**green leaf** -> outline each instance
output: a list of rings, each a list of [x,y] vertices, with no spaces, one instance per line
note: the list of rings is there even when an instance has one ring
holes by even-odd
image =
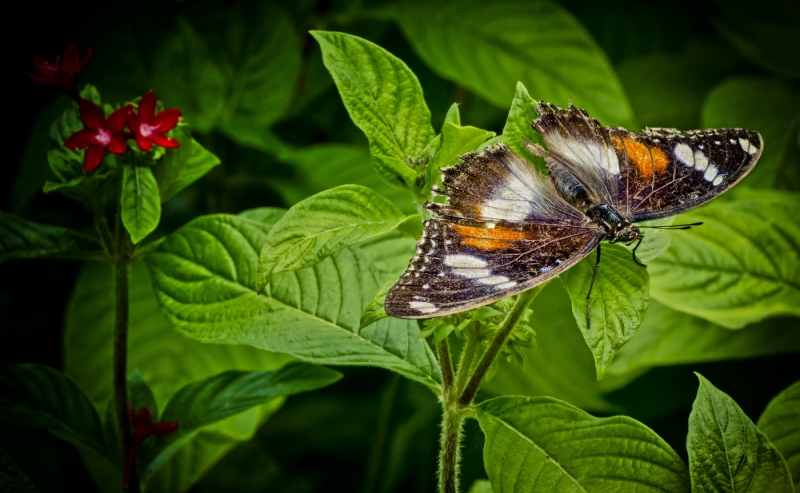
[[[379,320],[389,317],[385,310],[385,299],[389,289],[398,281],[396,280],[390,280],[383,285],[364,310],[360,317],[359,329],[363,329]]]
[[[45,428],[53,435],[77,447],[92,450],[101,454],[105,453],[100,417],[91,402],[72,380],[63,373],[42,365],[0,363],[0,421],[15,426]]]
[[[254,372],[229,371],[186,385],[173,395],[159,420],[163,422],[179,422],[178,429],[160,441],[144,477],[149,477],[180,448],[173,446],[203,427],[267,402],[276,398],[319,389],[338,381],[342,375],[338,372],[320,366],[303,363],[292,363],[278,370]]]
[[[433,178],[438,176],[439,169],[447,167],[455,163],[460,156],[476,149],[484,142],[495,135],[496,133],[470,126],[461,126],[457,124],[449,122],[445,122],[442,128],[441,139],[441,143],[433,158],[428,166],[428,177],[422,193],[428,194],[431,187],[439,180]]]
[[[31,222],[9,213],[0,210],[0,263],[11,258],[32,258],[46,256],[54,256],[70,258],[82,258],[97,257],[103,255],[102,247],[93,238],[68,229]]]
[[[493,493],[490,482],[487,480],[476,480],[472,485],[468,493]]]
[[[590,300],[590,323],[587,327],[586,299],[596,260],[597,251],[564,273],[560,277],[571,299],[573,315],[586,341],[594,356],[598,380],[602,378],[618,350],[633,337],[643,320],[649,304],[649,288],[650,282],[647,269],[634,262],[629,251],[620,245],[604,244],[602,248],[601,262],[598,268]]]
[[[671,309],[652,299],[647,314],[635,335],[618,353],[607,373],[618,375],[638,375],[640,371],[651,367],[758,357],[767,355],[800,352],[800,333],[790,320],[779,318],[766,320],[737,331],[732,331],[688,314]]]
[[[500,493],[530,491],[572,492],[628,491],[677,492],[689,492],[689,480],[686,466],[668,444],[646,426],[628,417],[596,418],[564,402],[548,397],[537,398],[510,396],[491,399],[478,405],[477,412],[479,423],[486,437],[484,448],[484,463],[493,491]]]
[[[535,165],[540,172],[546,172],[545,163],[541,157],[533,155],[524,145],[525,140],[542,145],[543,141],[539,133],[534,130],[530,123],[539,118],[534,108],[538,102],[531,97],[522,82],[517,82],[515,95],[502,133],[504,142],[517,154]]]
[[[541,292],[530,306],[533,311],[531,326],[536,332],[535,345],[524,352],[527,363],[522,371],[515,362],[499,358],[497,373],[480,388],[489,396],[522,395],[534,397],[549,396],[565,401],[582,409],[597,412],[610,412],[615,410],[602,396],[604,390],[597,379],[594,359],[571,312],[571,302],[561,282],[550,282]]]
[[[606,125],[619,125],[635,127],[633,114],[617,76],[605,55],[583,26],[567,11],[553,2],[546,0],[493,3],[476,0],[461,0],[448,3],[420,1],[395,4],[378,12],[399,22],[407,40],[427,65],[442,77],[464,86],[496,106],[505,110],[516,82],[521,81],[538,98],[564,106],[571,100]]]
[[[430,120],[430,112],[424,100],[421,87],[416,77],[403,62],[382,48],[361,38],[343,33],[312,31],[312,35],[319,42],[323,55],[323,61],[331,74],[352,120],[364,133],[369,141],[374,165],[380,176],[391,185],[416,190],[417,172],[408,167],[407,162],[421,157],[422,151],[435,136]]]
[[[179,126],[172,131],[172,137],[181,143],[180,147],[167,150],[164,155],[153,168],[153,173],[157,182],[160,194],[161,202],[165,202],[192,183],[203,176],[220,162],[219,158],[199,144],[196,140],[192,138],[185,126]]]
[[[702,226],[672,234],[670,248],[649,264],[652,297],[671,308],[689,313],[728,328],[739,328],[772,315],[800,315],[800,267],[795,260],[800,240],[800,228],[795,219],[795,211],[800,209],[800,195],[763,191],[748,197],[743,189],[733,200],[718,200],[676,218],[677,223],[704,222]]]
[[[760,431],[728,395],[719,390],[698,373],[700,384],[689,420],[689,430],[687,440],[692,489],[692,493],[719,492],[760,491],[775,493],[790,493],[794,491],[790,474],[784,459],[764,433]]]
[[[144,407],[152,407],[151,413],[154,417],[159,415],[156,399],[152,391],[138,369],[130,373],[128,377],[128,398],[130,403],[137,411]]]
[[[26,475],[0,446],[0,490],[4,493],[37,493],[39,491]]]
[[[159,223],[161,214],[161,203],[158,184],[150,168],[141,166],[124,166],[122,193],[120,200],[122,222],[131,237],[133,244],[138,243],[153,231]]]
[[[382,320],[362,330],[358,329],[360,315],[378,288],[378,279],[362,254],[355,248],[346,249],[309,268],[278,274],[272,280],[268,295],[259,296],[255,291],[257,248],[266,241],[269,228],[250,220],[224,215],[200,217],[170,235],[147,259],[157,296],[165,314],[175,329],[190,337],[206,342],[245,344],[288,354],[312,363],[384,367],[434,388],[440,380],[440,370],[432,352],[425,342],[415,339],[419,330],[413,321],[394,319]],[[203,255],[195,255],[193,245],[203,244]]]
[[[229,370],[269,370],[280,367],[289,357],[246,346],[204,344],[185,337],[172,329],[162,312],[155,297],[148,272],[141,261],[130,267],[130,313],[128,351],[128,370],[138,370],[155,397],[156,407],[162,408],[168,398],[184,385]],[[65,366],[68,373],[84,390],[99,408],[105,405],[112,397],[111,378],[97,378],[107,374],[112,366],[114,307],[114,287],[111,265],[93,262],[85,265],[80,274],[68,307],[65,328]],[[278,399],[204,428],[190,439],[146,484],[149,492],[186,491],[232,448],[244,440],[249,440],[261,424],[280,407],[282,400]],[[251,216],[258,216],[260,221],[266,221],[270,211],[274,217],[276,210],[262,209],[247,212]],[[85,458],[96,480],[102,471],[96,460]],[[118,476],[110,482],[118,487],[122,474],[117,471]],[[180,366],[174,363],[180,357]],[[106,434],[113,440],[113,433]]]
[[[759,132],[767,144],[759,162],[743,183],[750,187],[769,188],[776,187],[790,189],[800,186],[800,162],[787,160],[791,157],[788,151],[790,146],[797,146],[797,124],[800,120],[800,92],[784,83],[766,78],[749,77],[728,79],[718,86],[709,94],[703,107],[702,128],[741,127]]]
[[[795,382],[772,400],[762,414],[757,423],[757,427],[768,437],[783,457],[794,480],[795,491],[800,487],[800,382]]]
[[[327,257],[345,248],[376,237],[393,230],[421,229],[421,221],[418,215],[406,216],[388,200],[369,189],[358,185],[345,185],[317,194],[293,206],[271,231],[259,257],[257,291],[261,292],[275,273],[296,270],[312,266]]]
[[[167,106],[181,107],[186,119],[202,134],[218,128],[240,143],[256,146],[268,135],[269,126],[283,114],[291,98],[300,63],[298,39],[291,21],[282,9],[270,3],[257,2],[253,4],[238,4],[232,8],[220,9],[194,25],[184,18],[179,19],[179,27],[158,51],[154,61],[153,86],[158,88],[158,93]],[[223,23],[228,29],[218,29]]]
[[[366,241],[358,245],[358,249],[367,259],[370,265],[377,273],[381,283],[385,283],[399,279],[400,275],[408,268],[410,260],[414,255],[416,239],[398,231],[394,231],[371,240]]]

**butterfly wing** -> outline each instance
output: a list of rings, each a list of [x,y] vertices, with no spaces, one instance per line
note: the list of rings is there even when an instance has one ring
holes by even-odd
[[[648,129],[640,133],[634,133],[620,127],[603,127],[583,110],[571,106],[565,110],[541,101],[536,108],[540,118],[531,124],[542,136],[548,147],[546,153],[535,147],[531,150],[563,165],[575,176],[633,222],[671,216],[708,202],[741,180],[756,164],[763,148],[763,142],[759,133],[743,129],[726,128],[682,132],[672,129]]]
[[[446,191],[436,190],[449,198],[447,204],[429,202],[426,206],[439,216],[425,222],[424,231],[408,269],[386,295],[385,308],[389,315],[400,318],[426,318],[451,314],[482,306],[533,287],[557,275],[589,254],[606,234],[584,216],[561,199],[548,180],[501,143],[482,152],[465,155],[457,166],[442,170]]]

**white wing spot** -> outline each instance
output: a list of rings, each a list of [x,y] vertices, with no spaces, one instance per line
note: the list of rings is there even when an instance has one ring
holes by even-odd
[[[716,179],[715,177],[712,183],[713,186],[717,186],[723,181],[723,177],[721,175],[717,175]]]
[[[683,143],[679,143],[674,147],[674,152],[679,161],[688,167],[694,167],[694,157],[693,152],[690,146]]]
[[[738,142],[734,139],[730,139],[730,143],[735,145]]]
[[[716,177],[718,173],[718,170],[716,166],[712,164],[710,164],[706,169],[704,175],[704,179],[707,181],[713,181]]]
[[[507,289],[512,287],[516,285],[517,283],[514,281],[510,281],[505,283],[496,285],[496,288],[503,289]]]
[[[694,155],[695,167],[698,171],[704,171],[708,166],[709,162],[706,156],[700,151],[696,151]]]
[[[425,284],[421,287],[426,290],[431,288],[430,284]]]
[[[487,266],[487,262],[477,257],[461,254],[456,254],[454,255],[449,255],[445,256],[444,261],[445,265],[455,268],[482,269]]]
[[[453,272],[455,274],[469,279],[482,278],[489,276],[492,273],[487,269],[454,269]]]
[[[749,155],[753,155],[757,152],[757,148],[751,144],[749,140],[743,138],[739,138],[739,143],[743,150],[749,154]]]
[[[409,303],[409,307],[418,311],[424,314],[435,313],[439,309],[433,304],[428,302],[412,301]]]
[[[509,282],[509,278],[502,276],[493,276],[489,277],[482,278],[477,280],[478,283],[483,284],[491,285],[502,284]]]
[[[717,145],[721,145],[721,142],[719,141],[715,141],[713,142]]]

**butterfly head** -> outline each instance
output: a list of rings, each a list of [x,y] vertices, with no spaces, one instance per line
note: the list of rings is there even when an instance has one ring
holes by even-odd
[[[625,224],[620,224],[621,228],[614,230],[614,236],[611,241],[617,242],[630,243],[639,240],[643,238],[639,228],[629,223]]]

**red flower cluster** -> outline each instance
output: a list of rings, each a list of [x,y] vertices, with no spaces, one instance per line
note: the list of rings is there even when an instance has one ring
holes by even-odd
[[[81,72],[92,56],[92,50],[90,49],[85,57],[81,59],[75,46],[71,44],[66,48],[61,60],[57,59],[55,63],[51,63],[37,56],[34,57],[34,64],[40,75],[35,75],[26,71],[26,73],[33,81],[46,85],[56,85],[69,95],[75,99],[79,99],[75,83],[75,77]]]
[[[133,432],[132,442],[124,473],[124,481],[123,485],[124,489],[128,489],[130,476],[134,463],[136,454],[141,443],[151,435],[158,436],[165,436],[175,431],[178,427],[180,423],[174,422],[152,423],[152,410],[148,407],[141,408],[138,414],[132,405],[129,410]]]
[[[91,101],[82,98],[79,103],[81,117],[87,128],[73,134],[63,143],[66,147],[73,150],[87,148],[84,160],[85,171],[92,171],[99,165],[105,155],[106,150],[115,154],[120,154],[126,150],[125,138],[135,138],[140,151],[148,152],[154,144],[167,148],[175,148],[181,146],[178,141],[166,136],[165,133],[176,126],[182,113],[180,109],[168,109],[155,114],[156,97],[152,89],[141,98],[137,115],[131,105],[115,110],[106,121],[101,109]],[[127,124],[131,128],[131,133],[122,132]]]

